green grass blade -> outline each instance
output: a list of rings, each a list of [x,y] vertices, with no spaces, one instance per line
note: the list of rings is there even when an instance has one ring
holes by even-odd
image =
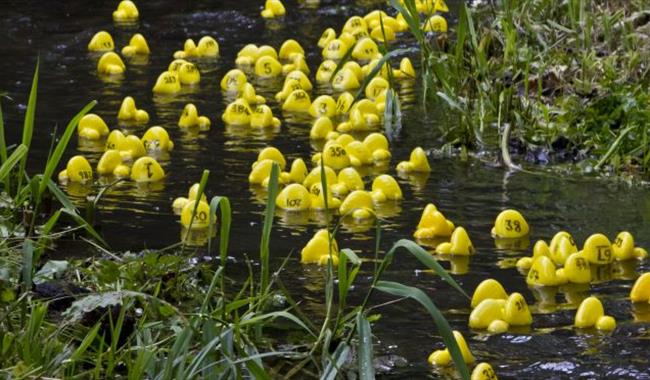
[[[71,362],[79,361],[95,339],[101,326],[99,321],[86,335],[75,351],[73,353],[70,358]]]
[[[408,25],[409,29],[416,39],[421,47],[424,40],[424,34],[420,26],[419,14],[416,11],[412,13],[410,5],[412,5],[414,9],[415,4],[409,4],[409,0],[406,1],[406,8],[397,0],[390,0],[391,6],[397,10],[404,18]],[[412,3],[414,2],[410,1]]]
[[[1,98],[0,101],[0,157],[1,163],[4,163],[7,159],[7,150],[5,133],[4,128],[4,120],[1,103]]]
[[[359,376],[360,380],[371,380],[375,378],[373,360],[373,351],[371,327],[369,322],[362,312],[358,312],[357,317],[358,349],[358,360]]]
[[[23,291],[27,292],[31,290],[32,286],[32,280],[34,267],[33,256],[34,252],[34,248],[32,240],[26,239],[23,244],[22,254],[23,252],[22,269]]]
[[[22,142],[28,149],[30,148],[33,134],[37,95],[39,73],[40,59],[39,57],[36,66],[25,115],[22,138]],[[21,159],[20,172],[23,173],[26,167],[27,155],[26,155]],[[19,175],[18,184],[17,188],[20,189],[22,182],[22,175]]]
[[[15,166],[19,162],[26,156],[28,152],[28,148],[24,144],[20,144],[8,158],[4,160],[2,165],[0,167],[0,182],[4,181],[8,176],[11,171]]]
[[[71,119],[48,161],[45,168],[41,182],[40,181],[37,203],[40,202],[41,197],[48,185],[49,181],[58,165],[73,134],[74,133],[81,118],[87,114],[97,103],[97,101],[92,101],[85,106],[80,112]]]
[[[329,358],[327,365],[321,376],[320,380],[332,380],[336,379],[339,372],[342,366],[346,360],[350,351],[350,347],[346,341],[342,341],[337,347],[334,353],[331,358]]]
[[[61,203],[63,207],[70,212],[78,213],[77,209],[67,196],[58,186],[54,181],[50,180],[48,183],[48,187],[50,191],[55,198]]]
[[[249,325],[256,325],[266,320],[278,318],[283,318],[289,320],[293,322],[302,328],[307,332],[314,337],[316,336],[301,320],[292,314],[285,311],[279,311],[275,312],[272,312],[259,315],[248,318],[244,318],[240,321],[239,326],[241,327]]]
[[[379,281],[375,287],[378,290],[399,297],[408,297],[418,302],[425,307],[432,317],[445,344],[448,349],[455,364],[463,379],[470,380],[470,375],[469,370],[464,360],[459,347],[454,338],[451,327],[440,311],[426,294],[421,290],[417,288],[404,285],[399,283],[386,281]]]
[[[91,225],[82,217],[76,212],[70,210],[66,208],[63,208],[62,211],[67,214],[71,216],[77,223],[80,226],[91,236],[105,247],[110,247],[107,243]]]
[[[216,224],[216,220],[215,220],[217,209],[220,211],[221,220],[220,237],[220,244],[219,249],[222,267],[226,265],[227,256],[232,215],[230,202],[227,197],[219,196],[214,196],[210,202],[210,208],[209,225],[210,230],[208,242],[208,254],[211,254],[212,234],[213,229]]]
[[[274,215],[275,215],[276,198],[278,191],[278,187],[279,167],[275,162],[272,167],[268,190],[268,197],[264,220],[260,249],[260,263],[261,267],[260,282],[260,288],[263,294],[265,293],[269,283],[270,270],[269,266],[270,250],[269,246],[270,242],[270,238]]]

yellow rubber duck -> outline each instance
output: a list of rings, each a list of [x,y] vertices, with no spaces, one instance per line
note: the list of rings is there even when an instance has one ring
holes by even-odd
[[[355,190],[349,194],[343,201],[339,209],[340,216],[349,216],[358,221],[365,220],[373,218],[375,214],[374,203],[371,195],[369,192],[362,190]]]
[[[390,201],[400,201],[403,197],[401,189],[399,185],[395,179],[391,176],[387,174],[383,174],[375,178],[372,184],[371,194],[374,202],[379,203]]]
[[[347,61],[343,66],[341,69],[347,69],[354,73],[356,77],[359,82],[363,81],[364,77],[364,74],[361,66],[355,61]]]
[[[194,183],[189,189],[187,198],[183,197],[179,197],[175,199],[172,204],[172,208],[175,214],[180,215],[185,205],[189,202],[197,199],[198,191],[200,187],[200,183]],[[207,198],[204,192],[201,197],[201,202],[207,202]]]
[[[178,93],[181,89],[181,84],[177,73],[175,72],[165,71],[160,74],[153,88],[153,92],[157,94],[165,94],[170,95]]]
[[[103,154],[98,162],[96,171],[100,175],[113,175],[118,178],[125,178],[129,176],[130,172],[130,167],[123,164],[122,157],[118,150],[113,149],[109,149]]]
[[[591,263],[598,265],[603,265],[610,264],[614,259],[611,243],[605,235],[601,234],[592,234],[585,242],[582,250],[587,260]]]
[[[374,101],[385,91],[390,87],[389,82],[385,79],[381,77],[375,77],[370,81],[366,87],[365,92],[366,98],[370,100]]]
[[[339,91],[345,91],[358,89],[360,86],[359,80],[358,80],[356,75],[351,69],[347,68],[343,68],[338,71],[332,80],[332,88]]]
[[[274,117],[271,108],[266,105],[262,104],[255,107],[250,119],[250,126],[256,128],[277,128],[281,126],[281,122],[278,118]]]
[[[109,133],[109,128],[101,117],[95,114],[88,114],[80,119],[77,127],[77,131],[80,138],[83,138],[89,140],[98,140],[108,135]]]
[[[93,178],[93,172],[91,167],[88,161],[83,155],[72,156],[68,162],[65,169],[60,172],[58,176],[58,180],[63,183],[69,182],[80,183],[84,184],[85,183],[92,182]]]
[[[283,71],[282,64],[276,59],[272,57],[268,56],[263,56],[258,59],[255,63],[254,71],[257,76],[263,78],[274,78],[282,75]]]
[[[377,163],[382,163],[391,159],[391,154],[389,148],[388,141],[385,135],[376,132],[368,135],[363,141],[363,143],[371,154],[374,162]]]
[[[646,272],[639,277],[635,282],[631,290],[630,294],[630,298],[633,303],[646,302],[650,302],[650,272]]]
[[[182,113],[179,119],[178,126],[182,128],[198,128],[202,130],[207,130],[211,127],[211,122],[209,118],[205,116],[199,116],[197,108],[194,104],[188,103],[184,108]]]
[[[428,361],[431,365],[442,366],[448,366],[452,363],[452,359],[448,349],[446,348],[443,350],[439,350],[435,351],[428,357]],[[453,332],[454,338],[461,351],[464,360],[466,364],[470,364],[474,363],[475,359],[468,346],[462,334],[458,331],[454,330]]]
[[[358,172],[352,167],[348,167],[341,170],[338,174],[337,179],[337,183],[331,186],[332,193],[337,196],[341,197],[346,195],[353,191],[360,190],[364,190],[364,184],[363,180]]]
[[[357,42],[352,51],[352,57],[357,60],[364,61],[369,61],[374,59],[378,59],[382,57],[381,52],[380,54],[376,43],[370,38],[366,37],[358,41]]]
[[[304,89],[300,83],[296,81],[285,81],[282,90],[277,93],[276,92],[275,98],[279,103],[284,102],[293,91],[301,90],[305,90]]]
[[[492,229],[492,236],[500,238],[508,238],[513,239],[525,237],[529,234],[529,226],[522,214],[516,210],[509,209],[501,212],[497,217],[493,228]]]
[[[295,183],[287,185],[276,197],[276,207],[289,211],[305,211],[310,209],[312,197],[308,189],[300,184]]]
[[[466,230],[462,227],[456,227],[451,235],[450,242],[440,243],[436,248],[436,253],[440,254],[455,255],[470,255],[474,254],[475,250],[473,245]]]
[[[415,70],[411,61],[407,56],[400,61],[399,69],[394,71],[396,78],[401,79],[415,79],[416,75]]]
[[[499,380],[495,372],[492,367],[488,363],[482,362],[477,365],[473,370],[471,374],[470,380]]]
[[[97,69],[98,73],[103,74],[112,75],[121,74],[125,72],[126,67],[121,58],[115,53],[111,51],[104,53],[98,62]]]
[[[316,82],[321,83],[328,83],[337,67],[337,63],[332,60],[324,60],[318,68],[315,76]]]
[[[321,167],[322,166],[318,165],[311,170],[307,175],[304,180],[302,184],[307,188],[311,188],[315,183],[321,183]],[[326,182],[328,187],[334,186],[337,182],[337,174],[332,168],[328,166],[324,166],[324,169]]]
[[[257,160],[253,163],[252,167],[253,167],[264,160],[269,159],[273,161],[278,164],[281,171],[285,169],[286,165],[286,160],[284,156],[280,150],[274,147],[267,147],[262,149],[258,154]]]
[[[366,145],[359,141],[353,141],[344,146],[347,152],[349,157],[350,165],[357,167],[373,164],[373,161],[372,155],[367,148]]]
[[[323,149],[322,155],[315,160],[316,165],[322,157],[325,165],[335,170],[340,170],[350,166],[350,160],[346,150],[343,146],[335,141],[329,140],[325,145]]]
[[[323,48],[322,53],[323,58],[327,60],[332,60],[337,61],[342,59],[350,48],[350,46],[339,38],[335,38],[328,42],[326,46]]]
[[[589,284],[592,279],[590,265],[589,263],[581,252],[576,252],[569,255],[564,264],[564,267],[556,270],[556,275],[562,283],[566,282],[580,284]]]
[[[226,92],[233,93],[237,94],[241,92],[245,84],[248,83],[246,76],[242,70],[236,69],[232,69],[225,74],[220,83],[222,90]]]
[[[509,326],[529,326],[532,322],[532,316],[525,300],[520,293],[513,293],[505,300],[500,298],[496,299],[489,298],[481,301],[472,311],[469,318],[469,327],[475,329],[486,329],[492,333],[502,333],[508,330]]]
[[[210,58],[219,57],[219,45],[216,39],[210,36],[204,36],[198,41],[197,49],[199,57]]]
[[[591,296],[582,301],[575,315],[574,326],[578,328],[589,328],[596,327],[598,330],[609,331],[616,329],[616,322],[613,317],[605,315],[603,306],[600,300],[596,297]]]
[[[185,61],[178,68],[178,76],[179,80],[182,85],[189,85],[191,86],[200,83],[201,76],[198,68],[193,63]]]
[[[113,20],[117,22],[130,22],[137,21],[139,17],[139,12],[136,6],[132,1],[128,0],[122,0],[118,5],[117,9],[113,13]]]
[[[136,182],[156,182],[164,179],[165,175],[164,171],[158,162],[152,157],[145,156],[137,159],[134,163],[131,170],[131,179]]]
[[[303,183],[308,173],[307,167],[305,163],[301,158],[296,158],[292,163],[289,172],[281,172],[281,180],[286,183]]]
[[[119,140],[119,144],[115,149],[119,150],[123,160],[128,161],[135,160],[146,155],[146,150],[143,143],[141,139],[134,135],[130,135]],[[110,133],[116,132],[120,132],[118,131],[114,131]]]
[[[339,36],[338,39],[344,43],[347,47],[351,47],[352,46],[356,43],[357,39],[355,36],[350,33],[346,32],[342,32]]]
[[[447,33],[448,28],[447,22],[445,18],[439,15],[433,15],[424,23],[423,28],[424,31],[426,32]]]
[[[311,106],[311,101],[308,93],[305,90],[299,89],[291,92],[282,105],[282,110],[288,112],[303,113],[301,112],[307,113]]]
[[[406,173],[417,172],[430,172],[431,170],[425,151],[421,147],[417,147],[411,152],[410,156],[409,161],[403,161],[398,164],[396,168],[398,172]]]
[[[313,88],[313,86],[307,75],[303,72],[299,70],[295,70],[287,74],[284,84],[296,82],[300,84],[300,88],[306,91],[311,91]]]
[[[248,83],[245,83],[239,93],[238,92],[237,98],[241,98],[247,101],[250,105],[265,104],[267,100],[262,96],[256,94],[256,91],[252,84]]]
[[[278,55],[281,60],[293,60],[297,56],[304,56],[305,52],[301,45],[297,41],[293,39],[288,39],[280,47]]]
[[[348,18],[345,23],[342,29],[342,33],[347,33],[354,34],[355,31],[360,30],[367,30],[368,28],[366,22],[362,17],[358,16],[353,16]]]
[[[266,0],[264,9],[262,10],[261,15],[264,18],[274,18],[283,16],[286,14],[286,10],[283,4],[280,0]]]
[[[260,185],[266,187],[268,183],[274,161],[270,159],[265,159],[255,163],[252,168],[248,178],[251,185]]]
[[[119,148],[122,144],[126,137],[125,136],[121,131],[116,129],[110,132],[107,138],[105,146],[105,150],[114,149],[119,150]]]
[[[197,206],[196,200],[190,200],[182,208],[180,220],[181,224],[186,228],[194,230],[208,228],[210,223],[210,207],[208,203],[202,200],[199,201]],[[216,221],[216,215],[213,215],[213,220]],[[195,218],[192,218],[193,214]]]
[[[539,256],[534,260],[526,278],[527,284],[531,286],[556,286],[562,284],[564,279],[558,277],[556,271],[555,265],[549,257],[545,256]]]
[[[336,38],[336,31],[332,28],[327,28],[322,34],[318,41],[317,46],[322,49],[326,47],[329,42]]]
[[[250,125],[251,116],[252,112],[248,103],[244,99],[240,98],[234,101],[227,106],[222,116],[222,121],[228,125],[239,125],[241,126]]]
[[[128,45],[122,48],[122,55],[128,57],[138,55],[146,55],[150,54],[150,50],[146,40],[142,34],[136,32],[131,38]]]
[[[153,126],[148,129],[144,134],[141,139],[143,144],[148,153],[164,152],[168,152],[173,151],[174,145],[170,138],[168,133],[163,127],[157,126]]]
[[[330,118],[326,116],[321,116],[316,119],[312,126],[310,130],[310,139],[315,140],[326,140],[331,136],[334,131],[334,127],[332,122]]]
[[[455,227],[453,223],[445,218],[445,217],[433,204],[429,203],[424,209],[418,225],[414,235],[415,239],[433,239],[439,237],[446,237],[451,236],[454,231]]]
[[[145,124],[149,121],[149,117],[148,113],[144,110],[136,108],[135,100],[130,95],[124,98],[120,108],[118,112],[117,119],[122,122],[126,122],[138,124]]]
[[[482,301],[487,299],[506,300],[508,299],[508,295],[504,288],[497,280],[491,279],[486,279],[479,284],[476,288],[472,296],[471,301],[471,308],[473,309],[479,305]]]
[[[564,231],[560,231],[555,235],[551,241],[550,248],[550,258],[558,265],[563,265],[568,257],[572,254],[578,251],[577,247],[571,235]]]
[[[379,25],[380,21],[380,20],[384,20],[390,17],[387,13],[381,10],[375,10],[366,14],[363,18],[364,21],[369,28],[373,28]]]
[[[114,50],[114,42],[112,36],[106,31],[98,31],[92,38],[88,45],[88,50],[94,52],[106,52]]]
[[[327,202],[325,202],[325,192],[323,192],[323,187],[321,183],[316,183],[310,188],[310,192],[312,196],[310,206],[311,209],[315,210],[320,211],[328,209],[337,209],[341,206],[341,201],[333,196],[333,192],[330,186],[328,186],[327,197]]]
[[[291,72],[296,71],[300,71],[306,74],[309,74],[311,70],[310,70],[306,60],[303,55],[295,54],[289,62],[289,63],[282,65],[282,72],[284,76]]]
[[[336,113],[336,101],[329,95],[321,95],[316,98],[312,103],[309,109],[309,112],[312,117],[317,118],[323,116],[334,117]]]
[[[301,251],[301,264],[313,264],[326,265],[331,257],[333,266],[338,264],[338,257],[339,251],[337,242],[326,229],[322,229],[317,231],[312,238]]]
[[[370,33],[370,37],[376,41],[383,43],[384,42],[391,42],[397,39],[396,32],[394,28],[387,25],[382,26],[377,26],[372,29]],[[384,21],[389,21],[392,19],[387,19]]]
[[[621,261],[629,260],[634,258],[639,259],[643,259],[648,256],[647,251],[643,248],[635,246],[634,238],[632,234],[626,231],[623,231],[618,234],[612,246],[612,250],[616,260]]]
[[[258,58],[262,56],[269,56],[276,59],[278,58],[277,52],[273,47],[266,45],[259,47],[254,44],[248,44],[243,47],[238,53],[235,63],[239,66],[250,66],[254,65]]]

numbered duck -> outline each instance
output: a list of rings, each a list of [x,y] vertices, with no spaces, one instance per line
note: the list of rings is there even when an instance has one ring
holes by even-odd
[[[509,209],[500,212],[495,221],[494,226],[492,229],[492,236],[500,238],[509,238],[513,239],[525,237],[529,234],[529,226],[522,214],[516,210]]]
[[[448,366],[452,363],[452,359],[450,354],[448,348],[444,348],[446,349],[434,351],[428,358],[428,362],[432,365],[439,366]],[[453,333],[454,338],[457,344],[460,349],[462,356],[466,364],[470,364],[474,363],[475,359],[466,342],[462,334],[458,331],[454,330]]]
[[[132,166],[130,175],[132,180],[136,182],[142,183],[151,182],[155,182],[163,180],[165,176],[165,172],[159,163],[153,158],[148,156],[144,156],[137,159]]]
[[[254,108],[250,118],[250,126],[254,128],[277,128],[281,126],[281,122],[278,118],[273,116],[272,109],[268,106],[264,104],[260,104]]]
[[[157,126],[153,126],[147,130],[144,134],[141,139],[144,146],[147,152],[155,154],[161,152],[169,152],[173,150],[174,144],[170,138],[168,132],[163,127]]]
[[[264,8],[261,12],[261,16],[264,18],[269,19],[283,16],[287,13],[284,4],[279,0],[266,0]]]
[[[251,119],[252,111],[247,101],[241,98],[238,98],[227,106],[222,116],[222,121],[228,125],[242,126],[246,126],[250,125]]]
[[[182,128],[198,128],[201,130],[207,130],[210,128],[211,122],[209,118],[205,116],[199,116],[198,110],[196,106],[192,103],[188,103],[184,108],[182,112],[178,122],[178,126]]]
[[[99,176],[105,176],[112,175],[118,178],[125,178],[129,177],[130,173],[130,167],[124,164],[122,158],[119,151],[114,149],[110,149],[105,151],[98,162],[96,170]]]
[[[321,229],[314,234],[314,235],[301,251],[301,263],[306,264],[313,264],[326,265],[331,258],[333,265],[337,265],[338,261],[339,249],[336,241],[326,229]]]
[[[106,31],[98,31],[92,38],[88,45],[88,50],[92,52],[106,52],[113,51],[115,46],[112,36]]]
[[[180,215],[184,207],[188,202],[196,200],[197,198],[200,187],[200,183],[195,183],[189,188],[187,197],[179,197],[175,199],[172,204],[172,208],[175,214]],[[201,196],[201,201],[207,203],[207,198],[204,192]]]
[[[139,16],[139,12],[134,2],[127,0],[122,0],[118,5],[117,9],[113,13],[113,17],[114,21],[119,22],[133,22],[138,20]]]
[[[60,172],[57,179],[62,183],[66,183],[70,182],[84,184],[93,181],[93,171],[87,159],[83,155],[78,155],[71,158],[68,162],[65,169]]]
[[[153,92],[157,94],[173,95],[181,91],[181,84],[177,72],[165,71],[160,74],[153,88]]]

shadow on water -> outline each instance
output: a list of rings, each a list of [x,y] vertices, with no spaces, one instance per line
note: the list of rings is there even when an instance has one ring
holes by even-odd
[[[61,130],[69,118],[91,99],[100,101],[94,111],[117,129],[116,113],[124,96],[131,95],[151,116],[151,125],[161,125],[169,131],[177,148],[161,161],[168,178],[159,185],[140,186],[127,182],[114,186],[100,203],[99,219],[102,233],[115,250],[137,250],[145,247],[160,248],[178,241],[181,232],[177,217],[172,214],[171,200],[186,193],[190,185],[199,180],[203,168],[211,171],[207,194],[229,196],[234,209],[231,254],[240,263],[257,252],[262,222],[264,192],[248,188],[247,175],[259,149],[268,145],[277,146],[290,159],[301,157],[308,162],[314,151],[308,138],[309,122],[284,120],[281,129],[261,132],[224,126],[220,119],[226,102],[219,89],[220,78],[232,67],[237,50],[248,43],[269,44],[278,48],[285,39],[296,38],[307,50],[307,59],[313,74],[320,61],[320,50],[313,48],[321,32],[330,25],[339,30],[347,17],[381,6],[382,1],[323,1],[320,8],[297,7],[295,1],[286,1],[290,13],[285,20],[268,26],[259,16],[257,2],[225,1],[207,3],[197,2],[148,1],[139,3],[142,19],[137,25],[115,26],[110,19],[114,1],[8,2],[0,29],[4,40],[0,47],[0,88],[9,92],[14,101],[3,103],[10,142],[17,142],[36,55],[40,54],[42,67],[35,135],[29,166],[38,167],[46,159],[53,129]],[[478,359],[491,362],[501,377],[532,378],[649,378],[647,356],[649,311],[633,309],[625,298],[635,271],[648,270],[647,263],[638,268],[619,268],[617,277],[585,289],[562,289],[542,295],[531,292],[516,269],[501,264],[524,254],[505,247],[497,248],[489,233],[496,214],[505,207],[521,210],[532,227],[531,243],[540,238],[549,239],[557,230],[567,229],[581,242],[594,231],[613,236],[622,229],[631,231],[642,247],[650,245],[649,232],[650,197],[645,189],[587,179],[560,178],[523,173],[509,174],[474,160],[464,163],[448,158],[433,158],[431,175],[398,179],[406,199],[398,206],[386,211],[382,246],[384,250],[400,238],[410,237],[426,204],[432,201],[450,220],[467,228],[479,252],[469,260],[442,260],[467,291],[489,276],[500,280],[509,292],[520,291],[537,312],[532,330],[493,336],[467,332],[468,306],[446,285],[431,274],[420,270],[413,260],[398,256],[387,277],[423,288],[447,314],[453,326],[466,334]],[[410,364],[387,375],[406,378],[437,376],[426,364],[426,356],[440,344],[430,317],[413,303],[404,302],[379,310],[385,314],[373,330],[380,341],[379,353],[404,356]],[[271,245],[277,262],[292,254],[285,279],[287,287],[304,300],[307,309],[317,315],[322,314],[323,274],[318,268],[299,266],[299,250],[324,222],[324,216],[312,215],[301,218],[278,214]],[[200,85],[173,98],[152,96],[152,85],[188,36],[197,39],[207,34],[217,37],[223,56],[216,62],[197,62],[203,76]],[[410,83],[401,88],[405,128],[391,144],[393,159],[389,173],[415,146],[438,147],[441,143],[438,120],[441,110],[421,108],[418,87]],[[147,61],[130,62],[123,78],[106,82],[95,73],[97,56],[87,54],[86,45],[94,33],[104,28],[114,36],[117,48],[125,45],[133,32],[142,32],[153,51]],[[611,335],[571,330],[573,311],[569,306],[591,291],[603,296],[606,310],[619,319],[619,329]],[[341,246],[355,249],[361,257],[372,259],[374,232],[344,227],[338,239]],[[182,131],[175,125],[185,104],[191,101],[213,122],[209,132]],[[96,165],[102,149],[73,143],[65,158],[82,152]],[[97,189],[70,186],[67,190],[80,204]],[[283,115],[272,95],[281,89],[270,87],[260,91],[268,100],[276,116]],[[359,275],[359,288],[370,284],[369,271]],[[124,132],[141,135],[146,128],[124,128]],[[380,295],[378,302],[390,300]]]

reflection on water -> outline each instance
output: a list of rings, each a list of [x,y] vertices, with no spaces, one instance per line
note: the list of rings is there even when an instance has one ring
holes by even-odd
[[[236,260],[232,267],[246,273],[244,257],[256,259],[267,194],[265,189],[249,188],[247,178],[258,151],[269,144],[279,148],[289,160],[301,157],[308,163],[323,147],[308,140],[312,119],[306,114],[284,114],[274,96],[283,86],[280,79],[262,80],[249,76],[283,125],[279,128],[257,129],[224,126],[220,115],[231,100],[220,91],[220,78],[234,66],[235,53],[248,43],[278,47],[288,38],[295,38],[305,47],[312,80],[321,58],[315,44],[325,27],[340,29],[348,15],[363,14],[385,1],[322,1],[320,7],[291,7],[284,20],[263,21],[256,2],[232,1],[182,3],[158,0],[139,3],[142,19],[138,24],[116,25],[111,21],[112,3],[99,1],[19,2],[10,0],[0,28],[6,42],[0,45],[0,88],[8,91],[14,102],[2,101],[9,142],[17,142],[37,51],[41,52],[41,75],[35,135],[29,165],[39,171],[48,154],[53,126],[62,126],[92,98],[99,102],[93,111],[103,117],[112,130],[117,128],[117,113],[124,96],[133,96],[139,107],[150,113],[151,121],[146,127],[119,126],[126,133],[141,136],[147,128],[156,124],[166,128],[175,144],[174,150],[160,159],[167,176],[163,182],[143,185],[124,180],[110,187],[99,202],[97,213],[98,228],[115,250],[159,248],[178,242],[183,232],[170,203],[200,179],[203,169],[211,170],[206,196],[225,195],[231,199],[233,211],[231,254]],[[631,281],[649,265],[632,261],[592,268],[593,284],[528,289],[524,276],[513,266],[517,257],[530,256],[530,242],[551,238],[558,230],[569,230],[579,243],[596,231],[614,237],[621,229],[632,232],[639,246],[650,247],[650,197],[646,190],[616,183],[518,172],[510,174],[474,159],[463,163],[439,150],[431,154],[431,173],[398,177],[405,200],[377,208],[381,229],[380,259],[394,241],[412,236],[424,206],[433,202],[451,221],[467,229],[478,253],[470,257],[437,257],[469,293],[485,278],[492,277],[503,283],[508,292],[522,292],[535,314],[533,328],[492,337],[467,330],[468,303],[437,276],[419,270],[422,266],[408,254],[398,251],[386,278],[422,288],[446,314],[452,326],[463,332],[478,359],[491,362],[500,377],[545,378],[589,376],[647,378],[647,325],[650,321],[649,305],[630,305],[627,297]],[[338,222],[324,213],[288,213],[277,210],[271,245],[276,266],[291,254],[282,281],[316,318],[322,317],[324,277],[322,268],[299,265],[299,251],[318,228]],[[420,378],[432,371],[424,359],[440,342],[429,315],[414,303],[403,302],[377,310],[385,315],[372,328],[381,343],[378,349],[408,358],[410,365],[398,370],[397,377]],[[396,176],[394,168],[416,145],[431,148],[442,146],[440,121],[448,119],[441,108],[421,106],[421,88],[413,81],[401,81],[398,90],[404,116],[400,133],[390,139],[392,159],[388,165],[362,168],[367,189],[377,174],[386,173]],[[159,74],[165,70],[185,39],[209,34],[218,39],[222,56],[217,60],[193,60],[201,71],[201,85],[184,88],[178,96],[153,95],[152,88]],[[96,66],[99,55],[86,53],[86,44],[97,30],[109,30],[120,49],[136,31],[145,35],[153,52],[148,58],[126,59],[127,71],[123,76],[97,76]],[[590,294],[602,295],[606,309],[620,324],[611,336],[572,330],[574,312],[580,301]],[[362,223],[345,219],[337,236],[339,247],[354,249],[364,260],[374,257],[375,219]],[[530,241],[494,241],[489,232],[496,216],[503,208],[516,208],[525,215],[531,227]],[[177,127],[183,107],[190,102],[213,122],[208,132]],[[114,179],[101,177],[93,187],[71,184],[63,187],[79,207]],[[94,167],[101,154],[103,143],[72,142],[64,159],[83,152]],[[365,263],[350,294],[352,305],[361,301],[371,281],[372,263]],[[330,87],[316,85],[311,98],[321,94],[338,95]],[[375,295],[377,303],[388,301],[390,297]],[[403,40],[394,47],[413,44]],[[206,239],[199,232],[192,239]]]

